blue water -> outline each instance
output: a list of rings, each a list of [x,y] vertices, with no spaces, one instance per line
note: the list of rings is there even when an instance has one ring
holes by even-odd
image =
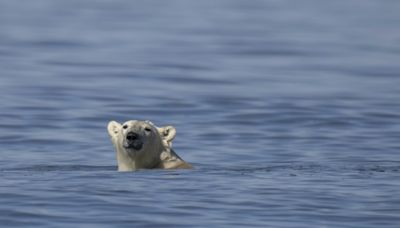
[[[41,0],[37,1],[0,1],[0,227],[7,227],[339,227],[400,227],[400,2],[395,0],[283,1],[232,0],[228,1],[131,1],[127,0],[105,1],[62,1]],[[131,119],[148,119],[158,125],[174,125],[178,131],[173,147],[181,157],[195,166],[194,170],[143,170],[127,173],[117,173],[115,153],[105,129],[109,120],[125,121]]]

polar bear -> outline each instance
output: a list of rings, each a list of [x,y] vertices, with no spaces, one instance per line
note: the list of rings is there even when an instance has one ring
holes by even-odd
[[[170,126],[159,128],[149,121],[130,120],[122,124],[115,121],[110,121],[107,127],[108,133],[115,148],[118,165],[118,171],[133,171],[138,169],[151,168],[176,169],[177,168],[192,168],[192,166],[179,157],[172,148],[172,141],[175,137],[176,133],[176,129],[174,127]]]

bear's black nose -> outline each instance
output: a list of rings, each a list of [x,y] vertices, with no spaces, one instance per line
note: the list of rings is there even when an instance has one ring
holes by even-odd
[[[126,138],[128,141],[132,141],[138,139],[139,137],[139,135],[138,134],[133,132],[129,132],[126,137]]]

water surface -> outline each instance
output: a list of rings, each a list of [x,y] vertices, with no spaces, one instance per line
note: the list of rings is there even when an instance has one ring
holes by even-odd
[[[400,222],[400,103],[400,29],[400,2],[371,0],[324,2],[313,0],[299,2],[289,1],[126,1],[56,1],[42,0],[33,2],[0,1],[0,225],[6,227],[21,226],[36,227],[180,227],[397,227]],[[105,130],[109,120],[125,121],[130,119],[148,119],[158,125],[174,125],[178,132],[173,146],[181,157],[195,165],[194,170],[143,170],[131,173],[117,173],[114,150]]]

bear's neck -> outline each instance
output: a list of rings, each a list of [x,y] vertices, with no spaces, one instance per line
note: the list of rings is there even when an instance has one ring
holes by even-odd
[[[117,151],[116,153],[118,165],[118,171],[133,171],[137,169],[135,161],[132,157],[127,154],[125,154],[122,152],[118,150]]]

